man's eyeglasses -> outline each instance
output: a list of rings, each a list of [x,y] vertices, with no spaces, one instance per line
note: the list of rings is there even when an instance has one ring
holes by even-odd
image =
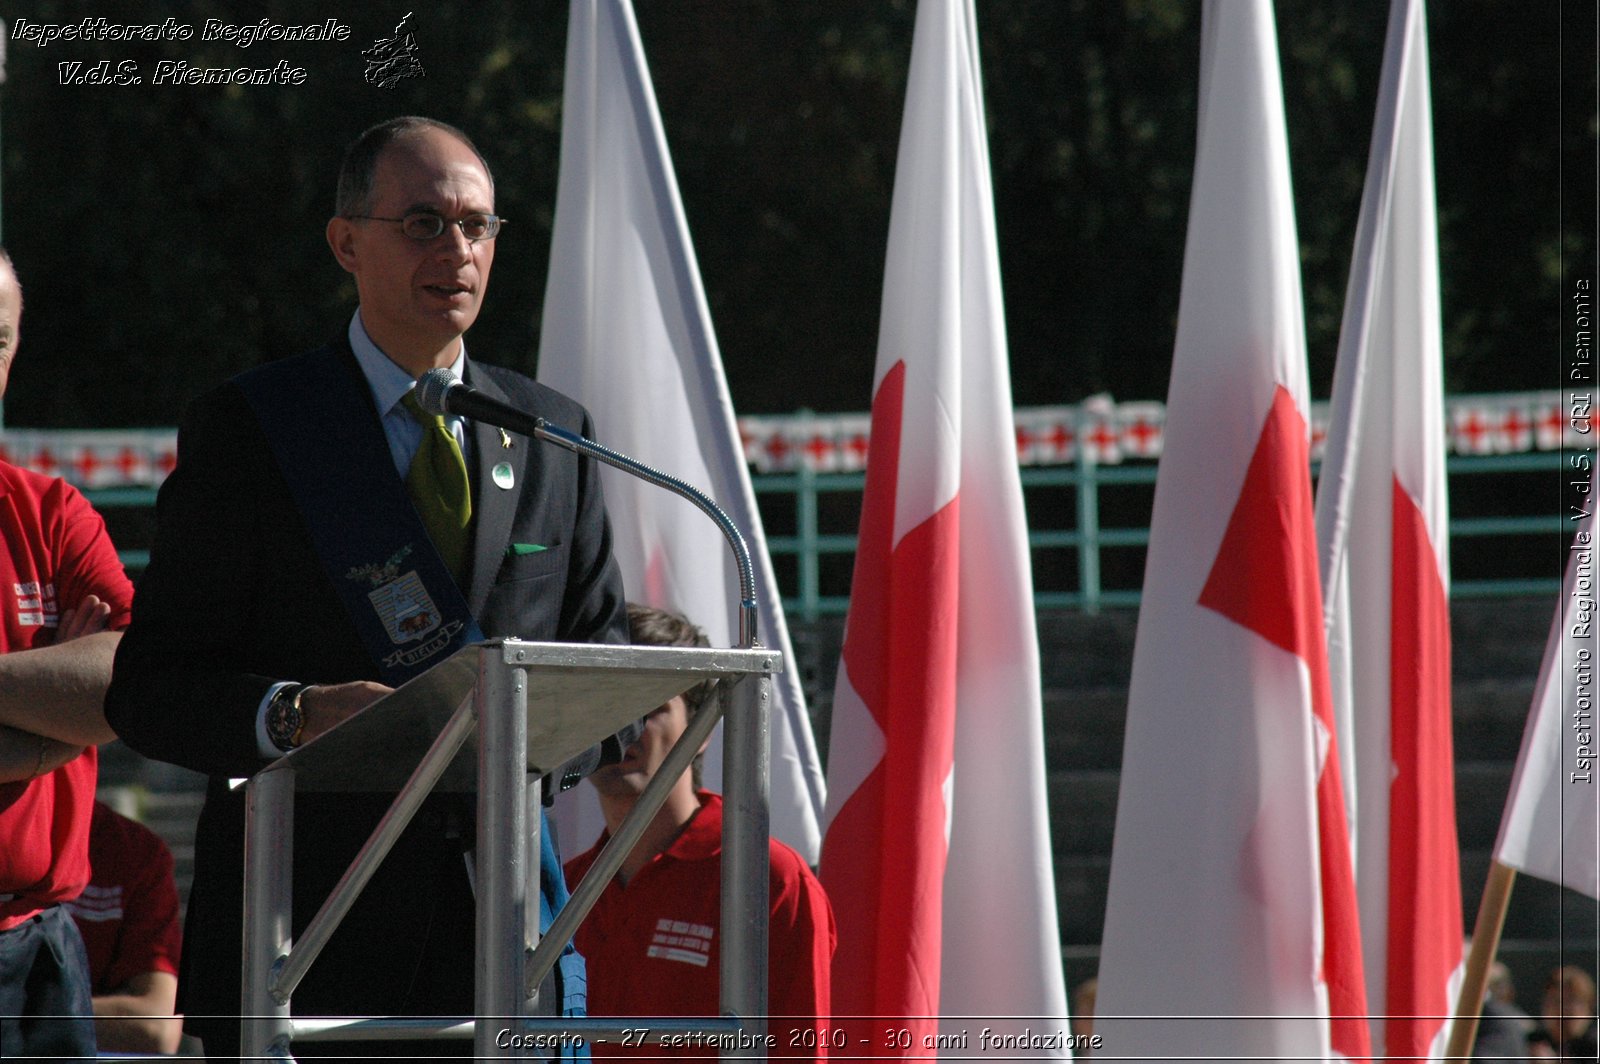
[[[404,236],[418,242],[429,242],[439,237],[444,231],[447,224],[457,226],[470,244],[495,238],[505,220],[494,214],[474,213],[455,220],[448,220],[436,213],[425,211],[416,211],[399,218],[375,216],[348,216],[353,220],[374,220],[400,223]]]

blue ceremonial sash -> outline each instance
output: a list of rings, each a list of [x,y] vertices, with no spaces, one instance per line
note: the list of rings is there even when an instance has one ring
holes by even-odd
[[[554,846],[550,825],[541,807],[540,902],[540,935],[547,931],[555,916],[566,904],[570,896],[559,857]],[[562,1015],[569,1017],[587,1016],[587,988],[585,960],[570,940],[565,945],[554,969],[556,991],[562,1002]],[[564,1039],[557,1059],[568,1060],[586,1060],[591,1057],[587,1041],[567,1045]]]
[[[343,365],[333,350],[325,349],[243,374],[235,380],[254,413],[305,524],[317,556],[384,683],[395,687],[423,672],[459,648],[484,638],[459,587],[432,543],[395,468],[381,425],[373,418],[370,394],[357,368]]]
[[[484,638],[457,583],[433,545],[398,473],[383,430],[372,411],[370,392],[357,367],[343,364],[335,348],[326,348],[244,373],[234,380],[253,411],[303,519],[315,551],[384,683],[397,687],[463,647]],[[540,926],[543,933],[567,900],[568,891],[542,808]],[[569,941],[555,967],[555,984],[565,1017],[586,1016],[586,973],[583,959]],[[554,1059],[589,1059],[588,1045],[564,1045]]]

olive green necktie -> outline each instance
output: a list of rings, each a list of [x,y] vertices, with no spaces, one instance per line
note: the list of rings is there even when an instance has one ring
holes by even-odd
[[[434,545],[459,584],[464,586],[471,533],[472,510],[470,485],[461,447],[441,416],[428,413],[419,406],[414,389],[402,398],[402,403],[423,428],[423,437],[407,474],[407,488]]]

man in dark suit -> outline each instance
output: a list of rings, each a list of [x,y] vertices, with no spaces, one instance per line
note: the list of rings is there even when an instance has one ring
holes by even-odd
[[[226,784],[336,725],[480,633],[537,640],[624,642],[624,599],[593,461],[485,426],[431,418],[406,405],[415,379],[434,367],[450,367],[474,388],[589,436],[588,414],[572,401],[518,374],[467,361],[464,340],[485,295],[499,226],[489,168],[464,133],[431,120],[403,117],[367,130],[347,151],[327,238],[337,260],[354,278],[361,303],[344,337],[325,348],[243,374],[195,403],[180,432],[178,465],[159,495],[157,538],[106,702],[112,726],[135,750],[212,776],[199,831],[178,1004],[213,1056],[237,1052],[240,974],[243,798]],[[443,796],[425,804],[294,995],[296,1014],[465,1015],[472,1011],[473,904],[463,853],[473,839],[470,808]],[[294,876],[295,934],[327,894],[385,808],[389,796],[325,799],[308,794],[297,801]],[[446,1051],[454,1044],[434,1042],[416,1053]],[[395,1045],[368,1048],[392,1057]]]

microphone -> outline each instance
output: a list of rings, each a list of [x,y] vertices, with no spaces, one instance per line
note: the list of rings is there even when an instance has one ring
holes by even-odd
[[[529,437],[540,436],[544,419],[536,418],[468,386],[446,368],[434,368],[425,373],[418,381],[416,389],[418,405],[426,412],[440,416],[454,415],[507,429]]]
[[[418,406],[433,415],[456,415],[549,442],[604,463],[674,493],[694,504],[717,524],[734,555],[740,582],[740,648],[759,647],[754,572],[748,548],[739,529],[725,511],[698,489],[681,480],[584,437],[519,410],[466,385],[445,368],[433,368],[419,379],[416,388]]]

